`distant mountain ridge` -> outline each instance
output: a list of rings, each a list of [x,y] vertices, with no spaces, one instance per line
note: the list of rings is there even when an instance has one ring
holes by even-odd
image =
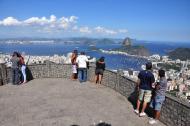
[[[122,39],[118,39],[106,38],[95,38],[79,37],[75,37],[71,38],[14,38],[0,39],[0,43],[2,43],[8,41],[19,41],[26,42],[26,44],[31,44],[31,41],[47,41],[51,40],[55,42],[53,43],[58,43],[73,44],[82,44],[89,45],[104,44],[114,44],[119,43],[123,40]],[[30,43],[27,43],[28,42]]]
[[[190,48],[178,48],[168,53],[169,57],[169,58],[173,59],[177,59],[184,60],[190,59]]]

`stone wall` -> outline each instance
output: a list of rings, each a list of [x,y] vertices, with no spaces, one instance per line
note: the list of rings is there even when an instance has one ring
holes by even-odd
[[[163,105],[161,113],[160,121],[161,121],[169,126],[190,126],[190,104],[185,102],[182,100],[176,97],[172,96],[168,94],[166,95],[166,99]]]
[[[26,71],[27,77],[27,81],[28,80],[39,78],[70,78],[71,76],[71,65],[67,64],[56,64],[49,62],[45,63],[47,64],[41,64],[31,65],[27,66]],[[11,69],[9,68],[7,68],[7,83],[11,83]],[[29,74],[30,76],[29,78],[28,76]]]
[[[190,104],[186,103],[175,97],[171,96],[167,94],[166,99],[163,105],[161,113],[161,117],[160,120],[165,124],[169,126],[190,126]],[[135,83],[129,79],[123,76],[118,73],[108,70],[105,70],[103,79],[102,84],[106,86],[111,88],[120,93],[127,98],[132,102],[136,100]],[[45,64],[29,65],[28,68],[27,73],[31,74],[32,78],[67,78],[67,79],[71,77],[71,65],[63,64],[56,64],[49,62]],[[3,80],[3,84],[11,82],[11,69],[9,68],[5,68],[5,66],[4,65],[0,65],[0,80]],[[88,70],[88,80],[91,81],[94,79],[95,66],[91,66]]]
[[[0,64],[0,85],[6,84],[7,82],[7,72],[5,64]]]

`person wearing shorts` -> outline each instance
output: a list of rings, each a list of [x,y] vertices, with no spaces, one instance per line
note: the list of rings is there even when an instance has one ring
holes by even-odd
[[[103,73],[105,69],[105,64],[104,59],[106,58],[102,57],[96,62],[95,76],[96,74],[96,85],[98,82],[100,85],[103,77]]]
[[[148,103],[149,102],[151,101],[152,91],[150,90],[145,90],[141,89],[139,90],[139,94],[138,98],[140,101],[144,101]]]
[[[146,63],[146,70],[141,71],[138,76],[137,87],[139,94],[137,101],[137,108],[133,111],[141,117],[146,115],[145,112],[144,112],[147,106],[147,102],[148,104],[151,100],[152,92],[152,85],[155,81],[154,75],[153,75],[151,71],[152,67],[152,63],[151,62],[147,62],[149,63]],[[141,112],[139,111],[141,102],[143,103],[143,106]]]
[[[158,119],[159,119],[160,115],[161,108],[163,103],[165,99],[165,94],[167,87],[167,81],[165,77],[165,71],[161,69],[160,71],[159,69],[159,75],[160,79],[158,83],[156,84],[155,89],[155,95],[152,100],[150,104],[150,108],[151,106],[154,110],[154,119],[149,120],[149,124],[156,124]]]

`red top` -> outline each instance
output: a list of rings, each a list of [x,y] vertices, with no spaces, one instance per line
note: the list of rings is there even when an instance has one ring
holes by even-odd
[[[24,59],[21,55],[20,59],[20,63],[21,65],[25,65]]]

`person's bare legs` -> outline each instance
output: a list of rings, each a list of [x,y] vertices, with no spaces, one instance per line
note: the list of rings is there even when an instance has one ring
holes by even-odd
[[[136,110],[138,110],[139,112],[140,107],[140,103],[141,103],[139,99],[137,101],[137,106]]]
[[[139,114],[140,104],[141,104],[140,100],[138,98],[136,105],[136,109],[134,111],[138,116]]]
[[[157,121],[160,117],[160,111],[155,110],[155,118]]]
[[[73,73],[71,77],[72,80],[77,80],[77,73]]]
[[[99,80],[99,76],[97,74],[95,78],[95,83],[97,84]]]
[[[71,79],[74,80],[75,80],[75,73],[73,73]]]
[[[74,74],[72,74],[71,78],[73,81],[74,77]]]
[[[154,110],[154,119],[149,120],[149,124],[156,124],[157,122],[158,119],[159,121],[160,114],[160,110]]]
[[[99,73],[99,84],[101,84],[102,79],[103,75],[100,75]]]
[[[147,101],[146,103],[144,100],[143,105],[141,112],[142,114],[144,112],[147,106]]]
[[[78,78],[78,76],[76,72],[74,75],[74,80],[77,80]]]

